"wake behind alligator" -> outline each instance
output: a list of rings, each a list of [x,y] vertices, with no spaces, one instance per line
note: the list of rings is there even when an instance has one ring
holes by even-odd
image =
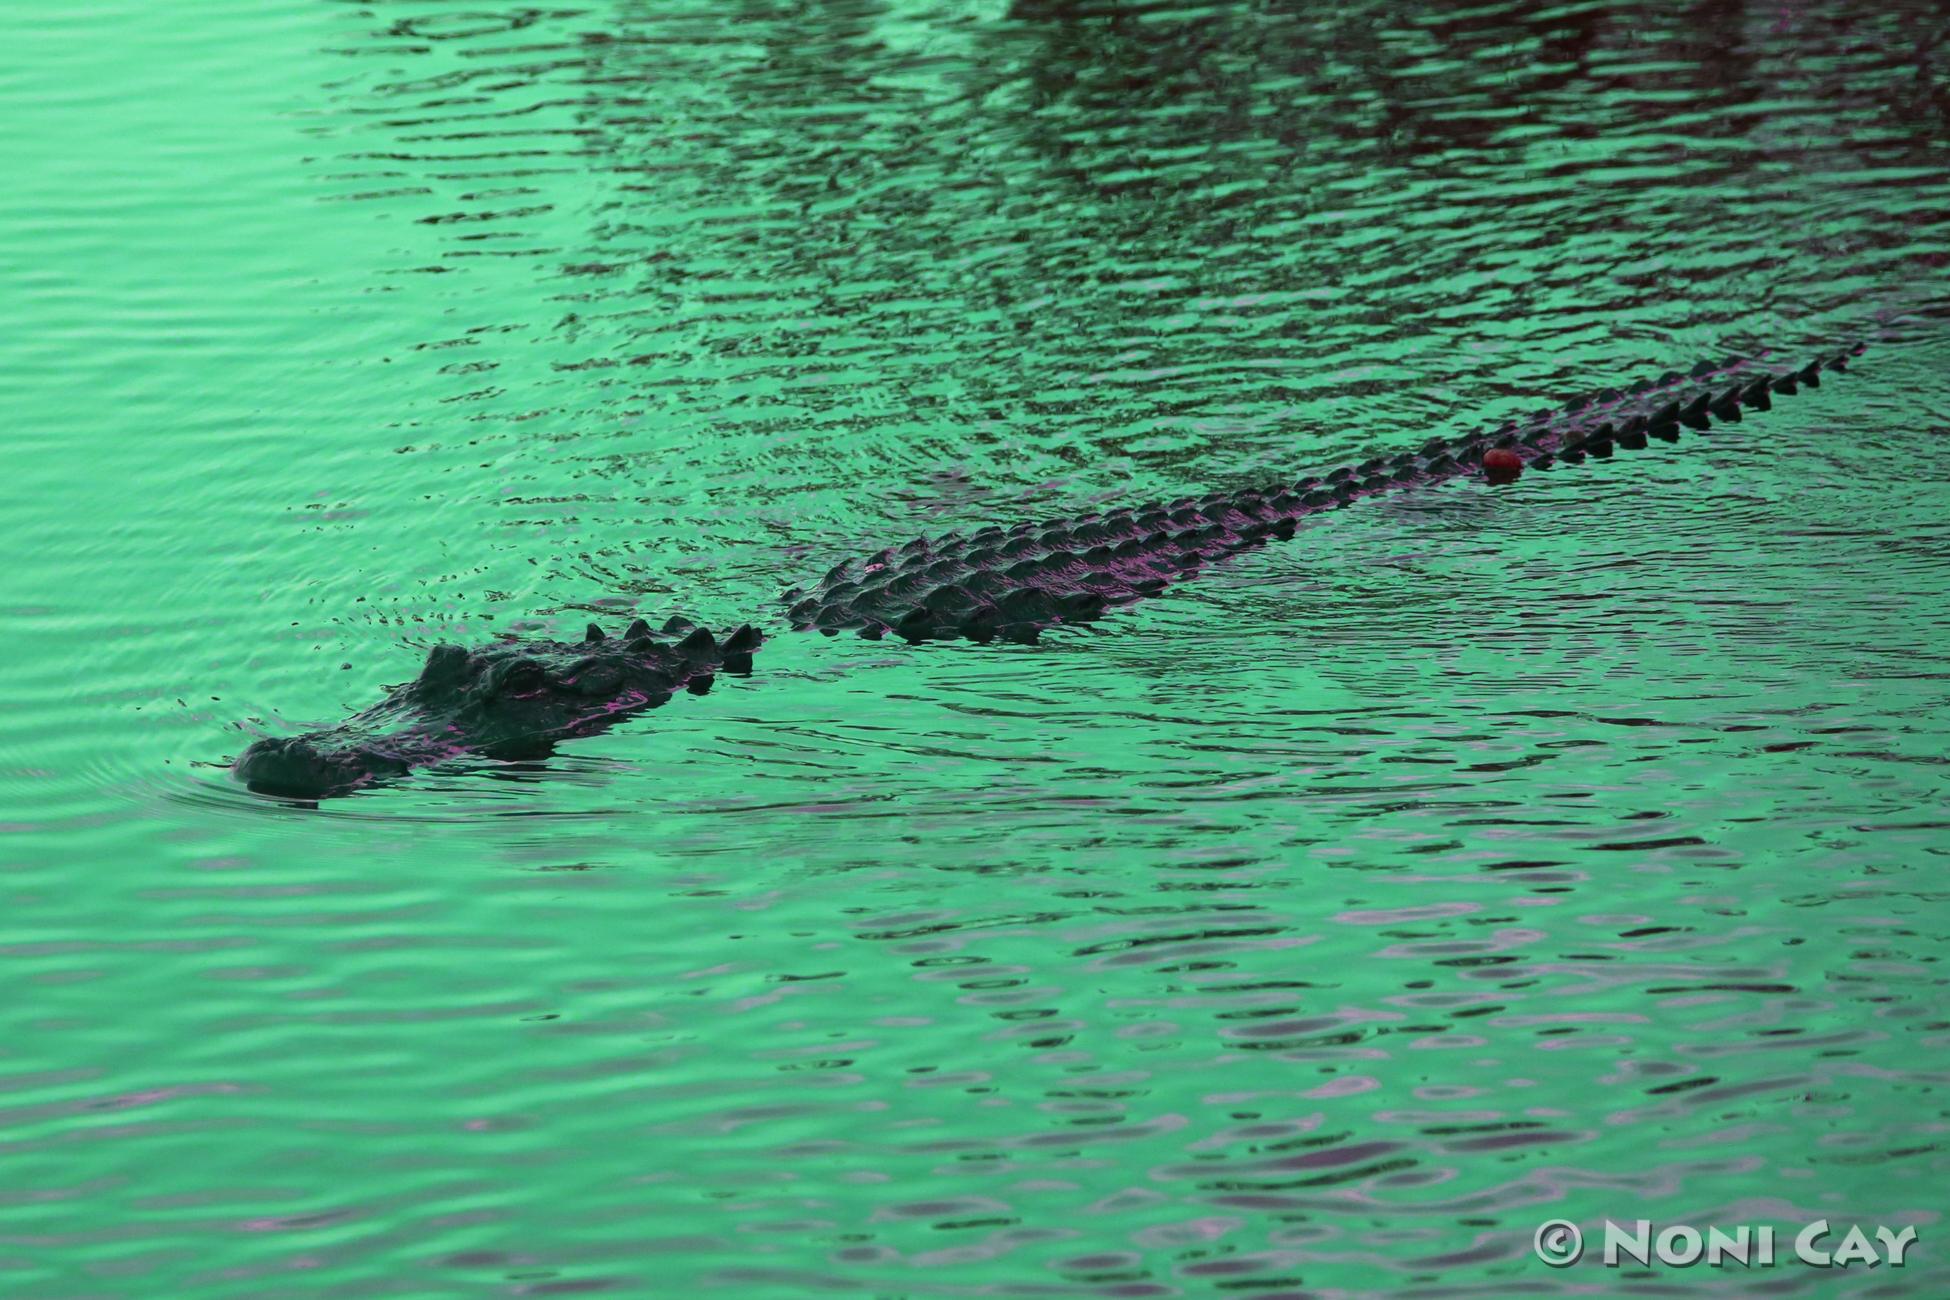
[[[1865,350],[1860,344],[1789,370],[1743,357],[1597,394],[1514,423],[1285,483],[1079,515],[1063,520],[916,540],[835,567],[813,587],[785,592],[785,621],[793,630],[854,631],[863,636],[1033,643],[1049,629],[1094,622],[1112,608],[1158,594],[1213,564],[1293,533],[1301,520],[1379,494],[1471,476],[1504,485],[1523,473],[1679,439],[1681,427],[1700,430],[1770,408],[1774,395],[1792,395]],[[475,649],[435,646],[418,678],[336,727],[295,737],[259,739],[238,756],[233,772],[257,792],[311,800],[347,794],[466,753],[513,760],[546,756],[562,740],[595,734],[684,692],[705,693],[719,674],[747,675],[763,635],[747,624],[721,638],[681,617],[653,629],[640,618],[612,637],[592,623],[581,642],[513,638]]]

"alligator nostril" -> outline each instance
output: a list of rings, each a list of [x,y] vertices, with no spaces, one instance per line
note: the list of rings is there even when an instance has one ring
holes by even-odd
[[[241,753],[233,766],[241,774],[247,774],[251,771],[265,771],[282,762],[296,742],[290,738],[265,738],[254,742]]]

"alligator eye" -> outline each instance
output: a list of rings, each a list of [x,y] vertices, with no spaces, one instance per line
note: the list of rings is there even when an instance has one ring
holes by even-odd
[[[504,670],[498,683],[498,694],[509,695],[524,695],[540,689],[546,684],[546,673],[540,664],[532,660],[518,660]]]
[[[622,682],[624,673],[617,663],[592,657],[575,664],[571,670],[571,684],[581,694],[588,696],[604,696],[615,692]]]

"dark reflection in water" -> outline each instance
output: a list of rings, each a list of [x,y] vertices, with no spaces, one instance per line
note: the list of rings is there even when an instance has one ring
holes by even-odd
[[[497,38],[449,73],[374,87],[397,98],[404,156],[387,159],[441,192],[442,270],[485,256],[532,258],[561,313],[551,369],[580,377],[520,394],[497,385],[455,395],[529,413],[544,394],[610,409],[544,409],[550,422],[678,421],[755,472],[682,448],[738,510],[803,539],[810,521],[774,502],[784,459],[895,486],[943,465],[968,465],[1028,491],[1051,473],[1109,493],[1134,470],[1203,483],[1255,459],[1292,465],[1294,422],[1335,448],[1376,399],[1402,408],[1407,430],[1458,413],[1452,401],[1578,388],[1692,348],[1846,332],[1939,249],[1913,236],[1935,204],[1887,204],[1873,171],[1941,161],[1937,134],[1913,128],[1906,81],[1930,72],[1900,14],[1706,4],[1664,16],[1539,5],[1410,18],[1378,7],[1255,6],[1180,14],[1165,6],[1019,5],[1003,23],[849,2],[810,10],[746,5],[733,20],[648,6],[546,22],[442,28],[455,44]],[[560,174],[564,152],[605,178],[585,247],[554,247],[526,233],[545,195],[473,184]],[[622,447],[614,457],[584,451],[594,472],[644,476],[644,459]],[[709,418],[690,407],[700,381],[713,384]]]

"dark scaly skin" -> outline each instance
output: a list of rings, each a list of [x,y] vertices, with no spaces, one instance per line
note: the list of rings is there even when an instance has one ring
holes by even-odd
[[[1484,467],[1485,454],[1503,448],[1530,470],[1600,458],[1741,418],[1743,410],[1768,410],[1774,394],[1791,395],[1863,351],[1861,344],[1793,370],[1769,370],[1760,360],[1736,359],[1543,411],[1527,420],[1262,489],[1235,489],[1153,505],[915,541],[837,566],[810,592],[786,592],[792,627],[917,641],[961,638],[1032,643],[1048,628],[1093,622],[1112,607],[1152,596],[1209,565],[1293,533],[1301,519],[1372,496],[1473,475],[1504,482],[1515,471]],[[582,642],[507,640],[473,651],[451,645],[435,647],[418,679],[393,689],[384,701],[335,727],[291,738],[258,740],[237,759],[233,771],[253,790],[309,800],[350,793],[464,753],[520,759],[545,756],[559,740],[596,734],[685,690],[703,694],[717,673],[747,674],[762,636],[746,625],[719,643],[710,633],[676,617],[657,636],[640,619],[613,639],[592,624]]]
[[[417,679],[392,689],[386,699],[336,727],[291,738],[265,738],[250,745],[234,764],[234,773],[254,791],[310,799],[349,793],[465,752],[510,759],[545,757],[559,740],[596,734],[635,714],[665,703],[679,689],[702,695],[719,672],[746,675],[762,637],[747,625],[719,642],[709,631],[676,617],[664,625],[661,639],[640,619],[614,639],[592,624],[581,643],[516,639],[473,650],[450,644],[434,647]]]
[[[1675,441],[1682,427],[1706,430],[1714,420],[1739,421],[1743,409],[1767,410],[1773,393],[1794,394],[1800,385],[1818,386],[1822,369],[1841,369],[1861,345],[1793,371],[1771,373],[1754,360],[1736,359],[1618,392],[1612,389],[1513,424],[1456,439],[1434,439],[1420,449],[1369,460],[1296,482],[1219,492],[1134,509],[1122,508],[1041,524],[924,539],[837,566],[810,592],[788,591],[789,616],[795,629],[854,630],[871,638],[1004,640],[1033,643],[1049,627],[1092,622],[1110,608],[1156,594],[1200,569],[1276,538],[1291,537],[1301,519],[1369,497],[1483,472],[1483,456],[1494,448],[1509,449],[1530,469],[1611,456],[1617,448],[1642,449],[1649,439]]]

